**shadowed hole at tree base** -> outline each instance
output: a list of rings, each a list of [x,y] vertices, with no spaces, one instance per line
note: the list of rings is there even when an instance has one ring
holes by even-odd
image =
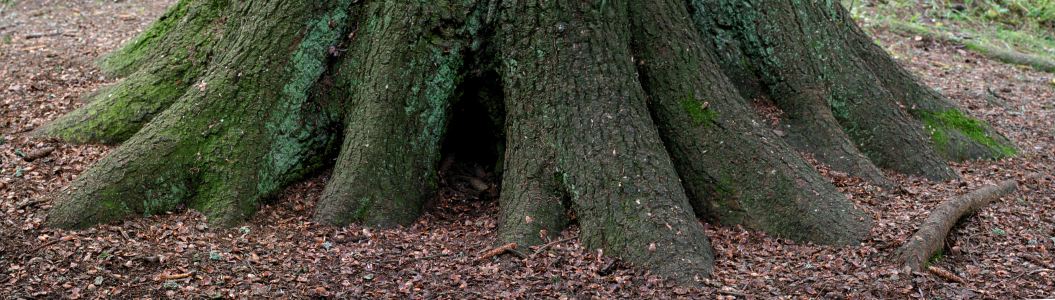
[[[504,128],[504,103],[500,83],[496,80],[500,77],[492,70],[481,70],[473,68],[459,87],[460,98],[452,104],[451,113],[441,151],[442,157],[438,171],[440,180],[436,195],[429,197],[425,205],[426,210],[434,210],[440,200],[476,200],[493,201],[498,199],[500,188],[505,146]]]

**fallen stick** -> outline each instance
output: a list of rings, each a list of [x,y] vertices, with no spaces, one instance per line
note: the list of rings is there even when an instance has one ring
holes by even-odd
[[[45,147],[40,149],[30,152],[23,157],[23,160],[30,162],[34,161],[34,160],[42,158],[55,151],[57,149],[54,147]]]
[[[509,243],[487,251],[483,254],[477,258],[477,261],[482,261],[490,258],[504,253],[508,251],[516,249],[518,245],[514,242],[515,243]]]
[[[934,266],[928,266],[927,269],[929,272],[947,280],[950,281],[962,284],[966,283],[964,279],[948,270]]]
[[[31,33],[24,36],[25,39],[33,39],[45,37],[56,36],[61,35],[65,32],[55,31],[54,32],[44,33]]]
[[[160,281],[176,280],[183,279],[191,277],[193,273],[191,272],[187,272],[189,273],[171,274],[163,274],[159,277]]]
[[[987,186],[944,202],[930,212],[927,218],[914,235],[903,245],[899,248],[895,255],[897,261],[901,266],[906,267],[913,271],[920,271],[924,263],[935,253],[943,248],[945,237],[960,218],[1000,198],[1017,190],[1018,186],[1017,181],[1013,179],[1004,181],[994,186]]]
[[[29,252],[34,253],[41,250],[57,243],[67,241],[74,239],[74,236],[70,235],[67,235],[62,237],[58,239],[52,240],[36,247]]]
[[[577,237],[569,237],[571,238],[567,238],[555,241],[550,242],[538,248],[532,255],[536,255],[539,254],[549,247],[558,244],[572,240],[576,238]]]

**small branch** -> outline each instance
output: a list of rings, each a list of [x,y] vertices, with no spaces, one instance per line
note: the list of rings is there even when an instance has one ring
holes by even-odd
[[[38,149],[30,152],[23,157],[23,160],[30,162],[45,157],[57,149],[54,147],[43,147],[45,148]]]
[[[46,200],[40,199],[35,199],[33,200],[28,200],[23,202],[17,206],[18,211],[19,210],[24,209],[29,207],[38,205],[46,202]]]
[[[56,36],[64,34],[64,32],[58,31],[53,31],[55,32],[43,33],[31,33],[24,36],[25,39],[34,39],[44,37]]]
[[[542,252],[549,247],[558,244],[572,240],[576,238],[577,237],[569,237],[571,238],[567,238],[560,240],[555,241],[545,244],[537,249],[532,255],[532,256],[540,254]]]
[[[965,284],[966,282],[964,279],[949,271],[939,267],[933,266],[928,266],[927,271],[949,281],[956,282],[956,283]]]
[[[47,242],[36,247],[29,252],[31,253],[35,253],[40,250],[60,242],[72,240],[75,237],[71,236],[64,236],[64,237]]]
[[[484,254],[477,258],[477,261],[482,261],[490,258],[504,253],[508,251],[516,249],[518,245],[514,242],[515,243],[509,243],[490,250],[485,252]]]
[[[512,249],[508,250],[509,253],[514,255],[521,259],[526,259],[530,257],[530,256],[524,253],[514,249]]]
[[[188,273],[172,274],[163,274],[159,276],[159,281],[177,280],[191,277],[193,274],[193,272],[186,272]]]
[[[898,264],[909,268],[913,271],[918,271],[931,256],[942,248],[945,239],[949,232],[960,218],[1000,198],[1017,190],[1018,186],[1017,181],[1012,179],[993,186],[988,186],[946,201],[930,212],[927,218],[914,235],[895,253]],[[1036,175],[1031,175],[1026,178],[1030,178]]]
[[[749,298],[750,296],[744,293],[734,290],[724,290],[720,289],[716,291],[719,292],[717,293],[728,295],[735,296],[743,298]]]
[[[441,254],[433,254],[435,255],[431,255],[420,257],[414,257],[406,258],[406,260],[401,262],[405,263],[421,260],[425,260],[435,258],[447,256],[449,255]],[[398,257],[394,258],[388,259],[381,261],[381,263],[385,263],[400,262],[400,260],[404,258],[405,257]]]

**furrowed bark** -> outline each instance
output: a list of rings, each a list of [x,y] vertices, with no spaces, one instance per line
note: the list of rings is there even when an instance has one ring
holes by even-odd
[[[694,0],[693,5],[702,24],[712,26],[699,28],[713,36],[733,36],[755,73],[767,87],[769,96],[786,114],[791,143],[813,153],[819,160],[837,169],[881,183],[885,183],[878,171],[862,158],[862,153],[877,165],[901,172],[936,179],[948,179],[956,176],[933,147],[921,124],[904,110],[895,95],[881,85],[877,73],[841,37],[842,27],[856,26],[852,23],[835,22],[829,18],[843,9],[836,3],[829,4],[789,1],[749,2],[717,0]],[[744,66],[736,61],[725,61],[722,65],[733,68]],[[843,135],[832,125],[841,124]]]
[[[930,212],[927,218],[914,235],[903,245],[899,248],[895,255],[899,264],[914,271],[919,271],[931,256],[943,248],[945,239],[949,232],[959,219],[1004,196],[1014,192],[1018,187],[1017,180],[1008,180],[995,185],[985,187],[946,201]]]
[[[864,238],[869,227],[866,217],[774,134],[757,120],[720,69],[716,62],[703,47],[704,43],[683,3],[676,1],[643,1],[631,3],[632,41],[645,89],[651,98],[650,104],[658,127],[665,140],[698,215],[727,224],[739,224],[787,238],[833,244],[848,244]]]
[[[336,121],[335,114],[308,98],[308,92],[324,70],[330,47],[342,37],[348,24],[350,0],[327,5],[279,1],[256,2],[248,1],[233,7],[244,16],[227,27],[228,36],[218,45],[224,50],[209,67],[198,88],[191,89],[174,104],[124,144],[79,177],[60,198],[48,218],[49,225],[64,227],[82,227],[121,219],[130,214],[150,215],[172,210],[185,205],[203,212],[214,225],[234,225],[253,213],[259,202],[318,166],[335,136],[326,130]]]
[[[393,1],[370,2],[365,19],[359,24],[349,54],[354,55],[342,64],[337,84],[351,87],[352,99],[345,120],[344,143],[332,178],[318,204],[315,219],[325,223],[342,225],[352,222],[388,226],[411,223],[420,215],[424,200],[434,191],[441,144],[449,114],[450,102],[457,98],[456,88],[461,81],[465,56],[471,38],[481,26],[475,1],[467,1],[443,8],[423,2]]]
[[[549,2],[504,2],[498,38],[503,64],[503,80],[506,91],[507,125],[518,130],[509,134],[509,149],[519,149],[524,142],[542,144],[541,158],[554,157],[553,173],[548,177],[546,166],[542,166],[540,184],[533,187],[546,196],[561,192],[568,196],[577,215],[584,244],[591,248],[603,248],[606,253],[663,274],[685,280],[710,273],[712,261],[709,243],[700,224],[695,218],[667,153],[649,115],[644,92],[637,81],[629,47],[630,36],[626,1],[553,1]],[[553,206],[551,198],[522,197],[502,200],[537,201],[525,207]],[[553,186],[558,186],[560,191],[546,191]],[[532,136],[513,137],[517,134],[536,134]]]
[[[132,74],[115,85],[103,89],[91,95],[87,105],[61,117],[36,131],[34,135],[59,138],[67,142],[115,144],[125,141],[178,99],[192,86],[206,68],[214,51],[214,45],[222,36],[223,23],[218,20],[229,4],[225,0],[182,0],[138,39],[106,59],[104,65],[123,75]]]
[[[753,32],[743,32],[752,28],[732,28],[743,25],[732,19],[737,16],[725,14],[741,11],[730,6],[719,7],[708,1],[692,1],[693,7],[698,10],[693,17],[704,36],[713,44],[725,74],[740,74],[736,85],[744,95],[767,94],[770,99],[757,101],[770,101],[783,111],[784,115],[780,122],[780,130],[787,132],[786,141],[800,151],[809,152],[819,161],[835,169],[880,185],[891,185],[879,169],[862,154],[842,129],[829,107],[830,86],[817,76],[819,66],[806,62],[772,66],[783,61],[809,60],[812,50],[800,44],[803,37],[800,29],[791,22],[779,27],[766,26],[775,35],[768,38],[780,40],[782,47],[770,54],[779,57],[758,59],[765,47],[754,44],[762,43]],[[758,66],[766,69],[761,73]]]
[[[513,121],[536,118],[538,115],[554,113],[549,109],[536,107],[527,103],[509,103],[507,118],[507,142],[501,193],[499,200],[501,212],[499,222],[498,235],[500,240],[527,246],[542,244],[544,239],[556,237],[567,224],[564,201],[567,197],[559,185],[557,158],[557,150],[552,142],[540,142],[537,137],[544,137],[550,129],[531,122]],[[537,87],[537,92],[548,94],[545,87]]]
[[[894,95],[896,99],[900,99],[911,114],[925,125],[926,132],[930,134],[932,143],[942,156],[949,160],[962,161],[973,159],[999,159],[1017,155],[1017,149],[1011,141],[985,122],[972,117],[964,113],[955,105],[946,99],[936,91],[926,86],[915,76],[904,69],[880,47],[871,40],[852,20],[844,9],[838,9],[832,17],[832,22],[851,22],[851,26],[841,28],[842,38],[877,75],[882,85]]]

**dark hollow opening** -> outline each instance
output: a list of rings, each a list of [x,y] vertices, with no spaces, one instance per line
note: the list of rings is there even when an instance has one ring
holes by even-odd
[[[470,68],[459,90],[460,98],[453,103],[444,141],[441,147],[442,159],[438,169],[439,178],[438,201],[484,201],[497,200],[499,194],[502,164],[504,157],[504,108],[501,88],[497,79],[498,75],[494,71]],[[428,206],[436,205],[435,201]]]

